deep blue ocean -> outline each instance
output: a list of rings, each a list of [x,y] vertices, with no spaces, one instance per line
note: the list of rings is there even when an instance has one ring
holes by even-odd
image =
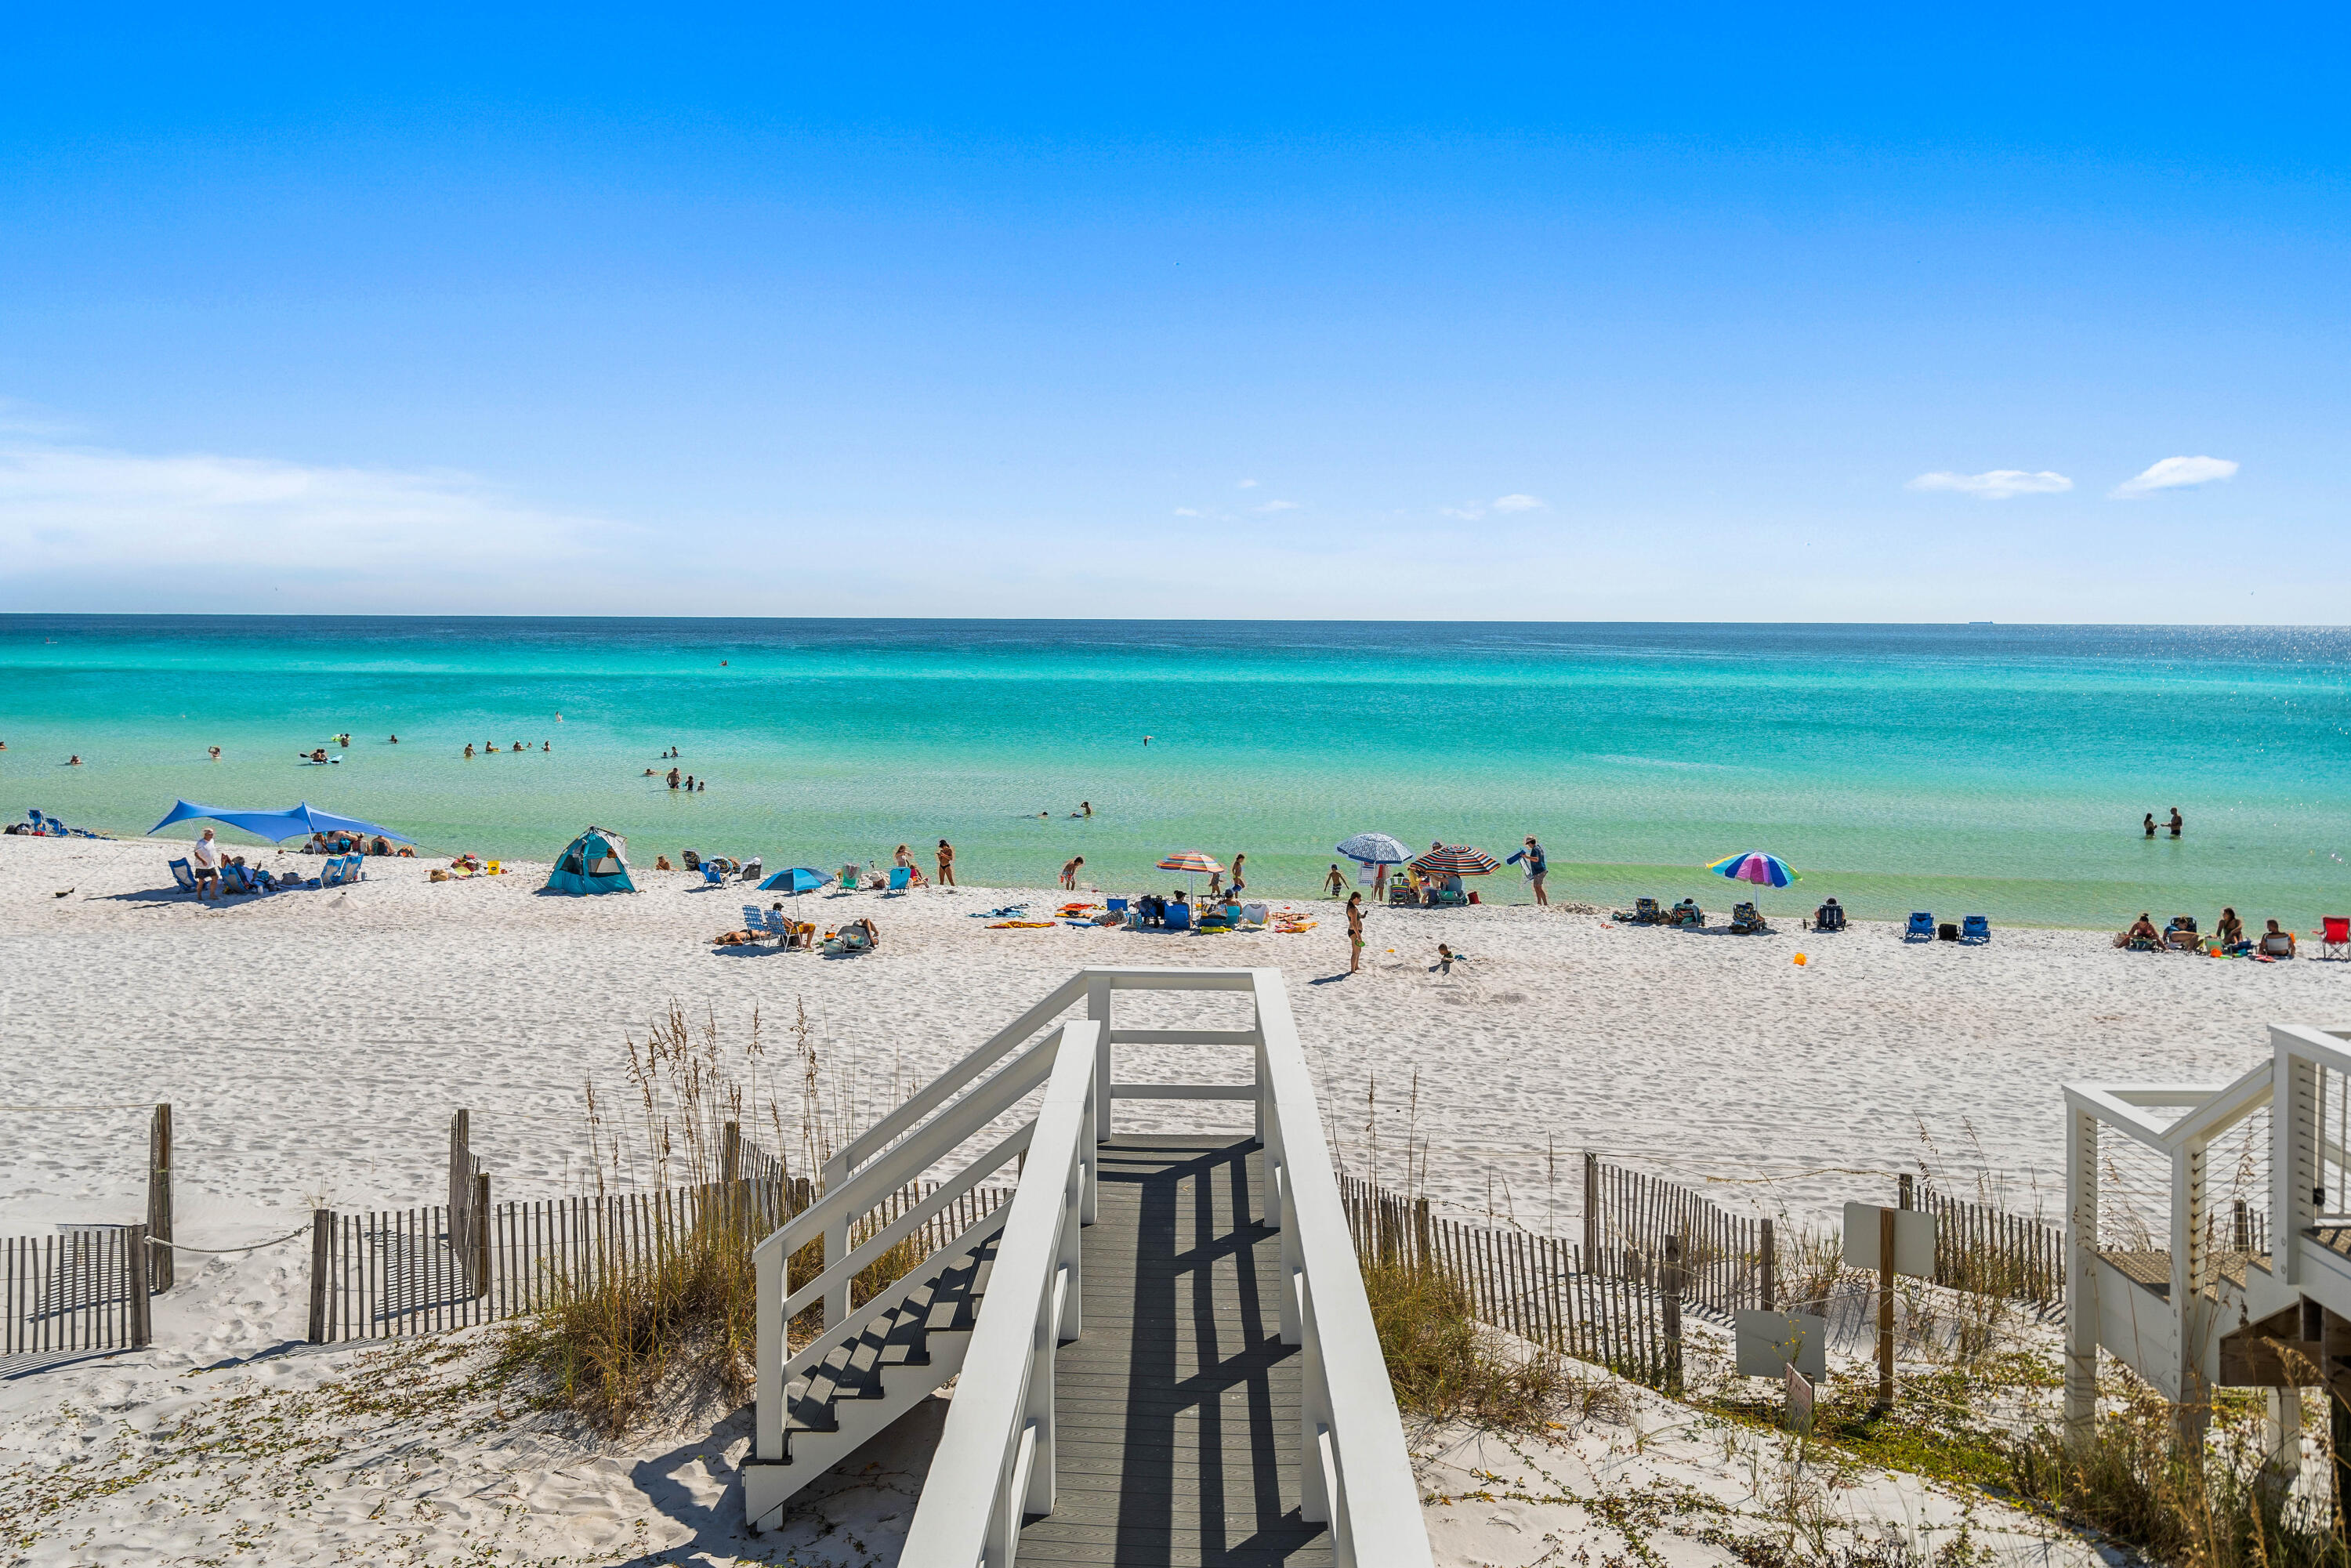
[[[2351,907],[2351,632],[2327,629],[1788,625],[0,616],[0,809],[12,821],[34,807],[111,833],[144,832],[181,797],[217,805],[281,807],[298,800],[395,826],[433,853],[547,858],[590,821],[628,834],[635,855],[696,850],[827,868],[953,839],[967,882],[1045,885],[1072,854],[1108,889],[1168,883],[1149,863],[1172,849],[1247,853],[1258,889],[1311,894],[1342,837],[1376,828],[1412,844],[1468,841],[1502,856],[1531,831],[1551,853],[1553,896],[1616,903],[1644,893],[1727,908],[1734,891],[1697,868],[1734,850],[1768,849],[1804,873],[1764,907],[1791,912],[1832,893],[1863,915],[1987,913],[2001,922],[2118,926],[2143,908],[2211,920],[2222,904],[2304,928]],[[688,796],[643,775],[669,747],[709,789]],[[2142,837],[2142,813],[2185,815],[2182,839]],[[301,767],[296,755],[348,731],[334,767]],[[1496,900],[1529,896],[1513,870],[1480,884]]]

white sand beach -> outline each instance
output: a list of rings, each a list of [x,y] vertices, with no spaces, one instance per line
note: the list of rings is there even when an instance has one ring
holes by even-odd
[[[877,1106],[893,1078],[917,1083],[1086,963],[1277,965],[1285,972],[1343,1161],[1363,1170],[1374,1078],[1383,1176],[1400,1176],[1412,1080],[1430,1191],[1465,1213],[1494,1208],[1573,1233],[1577,1151],[1719,1187],[1721,1198],[1814,1220],[1918,1163],[1922,1124],[1959,1172],[1979,1157],[2007,1178],[2016,1208],[2053,1188],[2061,1131],[2056,1084],[2081,1075],[2220,1082],[2257,1060],[2268,1020],[2341,1022],[2351,965],[2230,963],[2116,951],[2100,933],[2001,930],[1988,947],[1903,944],[1891,926],[1744,937],[1635,929],[1527,904],[1372,914],[1365,972],[1349,977],[1336,904],[1307,905],[1322,922],[1304,936],[1166,936],[1111,930],[991,930],[972,914],[1021,896],[1046,911],[1062,895],[977,890],[802,897],[807,919],[874,918],[881,950],[852,961],[711,946],[753,894],[641,868],[638,896],[541,897],[545,871],[432,884],[426,861],[377,860],[354,887],[204,904],[169,889],[164,843],[0,838],[0,923],[12,960],[0,978],[0,1058],[7,1067],[0,1235],[140,1216],[148,1104],[175,1106],[180,1238],[217,1248],[283,1235],[319,1203],[351,1207],[433,1202],[441,1187],[449,1113],[463,1105],[500,1197],[558,1196],[581,1176],[581,1083],[619,1084],[629,1038],[674,1000],[737,1034],[758,1009],[773,1040],[802,1004],[820,1050],[862,1072]],[[528,1561],[580,1553],[595,1562],[692,1541],[672,1501],[718,1490],[692,1444],[604,1457],[478,1421],[437,1453],[439,1510],[377,1540],[358,1500],[407,1459],[402,1441],[353,1442],[328,1529],[251,1503],[255,1529],[285,1531],[269,1562],[331,1561],[365,1538],[390,1562],[425,1561],[488,1540]],[[301,1338],[304,1256],[287,1248],[183,1262],[183,1286],[158,1302],[154,1350],[0,1382],[0,1447],[20,1455],[16,1487],[78,1455],[94,1459],[231,1392],[301,1394],[380,1352],[292,1353],[195,1375]],[[230,1525],[135,1488],[118,1500],[78,1495],[23,1562],[181,1561],[217,1550]],[[1432,971],[1439,940],[1470,956],[1447,977]],[[1148,1107],[1171,1126],[1215,1107]],[[1146,1059],[1120,1065],[1120,1078],[1157,1077]],[[878,1530],[872,1497],[842,1506]],[[1545,1151],[1560,1155],[1555,1216]]]

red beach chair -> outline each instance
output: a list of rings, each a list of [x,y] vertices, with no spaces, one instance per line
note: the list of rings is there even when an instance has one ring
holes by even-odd
[[[2339,958],[2351,957],[2351,916],[2322,916],[2322,957]]]

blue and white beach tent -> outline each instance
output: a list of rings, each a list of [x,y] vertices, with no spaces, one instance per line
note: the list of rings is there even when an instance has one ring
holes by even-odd
[[[545,891],[579,895],[636,891],[625,863],[625,840],[620,835],[591,826],[559,856]]]

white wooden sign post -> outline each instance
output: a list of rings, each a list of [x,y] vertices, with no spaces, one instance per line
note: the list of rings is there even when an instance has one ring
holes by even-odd
[[[1894,1281],[1896,1274],[1932,1279],[1936,1248],[1936,1218],[1932,1213],[1850,1202],[1844,1205],[1844,1260],[1848,1267],[1876,1270],[1879,1277],[1878,1329],[1879,1386],[1876,1405],[1880,1411],[1890,1408],[1894,1401],[1895,1334]]]
[[[1780,1378],[1787,1394],[1786,1421],[1791,1429],[1808,1433],[1811,1425],[1813,1385],[1825,1377],[1826,1319],[1814,1315],[1762,1309],[1740,1310],[1735,1316],[1737,1370],[1740,1375]]]

